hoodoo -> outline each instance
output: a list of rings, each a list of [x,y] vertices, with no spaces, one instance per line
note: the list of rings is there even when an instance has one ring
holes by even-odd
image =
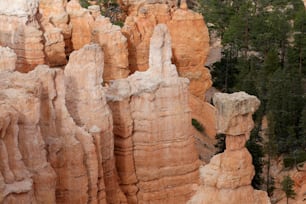
[[[254,96],[249,95],[244,92],[238,92],[233,94],[219,93],[215,94],[213,101],[216,108],[217,133],[221,133],[226,134],[226,148],[224,152],[216,155],[211,159],[210,163],[200,168],[201,186],[195,195],[187,204],[204,204],[208,203],[221,204],[235,204],[239,203],[258,204],[269,204],[270,202],[266,192],[252,189],[251,182],[255,172],[252,163],[252,158],[245,146],[246,141],[249,139],[250,133],[254,126],[252,118],[253,113],[257,110],[261,102]]]

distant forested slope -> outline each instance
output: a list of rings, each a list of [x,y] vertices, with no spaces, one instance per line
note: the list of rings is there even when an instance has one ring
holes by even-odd
[[[267,155],[269,165],[270,158],[283,155],[285,166],[291,167],[298,163],[306,160],[306,108],[305,104],[306,64],[306,12],[302,0],[225,0],[221,1],[211,0],[199,0],[196,2],[192,0],[191,4],[195,10],[202,12],[209,27],[210,32],[217,32],[222,40],[223,49],[221,62],[215,63],[212,67],[214,86],[225,92],[230,92],[242,90],[255,95],[261,100],[262,104],[255,117],[256,127],[252,134],[248,147],[254,158],[254,163],[256,170],[256,175],[253,181],[253,187],[261,188],[264,183],[269,192],[273,182],[272,178],[265,181],[262,180],[261,175],[263,163],[263,152]],[[269,128],[265,142],[260,136],[261,122],[265,115],[268,119]]]

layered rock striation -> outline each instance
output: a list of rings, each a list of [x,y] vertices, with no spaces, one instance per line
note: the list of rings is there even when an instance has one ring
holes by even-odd
[[[122,31],[128,40],[129,50],[129,64],[131,72],[138,71],[143,71],[149,69],[149,49],[150,41],[155,25],[162,23],[167,24],[172,40],[172,45],[173,55],[172,62],[176,65],[178,72],[181,77],[187,77],[190,81],[190,92],[202,100],[206,91],[212,84],[209,71],[204,66],[207,56],[209,48],[209,37],[208,30],[203,19],[202,15],[187,9],[186,4],[182,3],[181,8],[173,7],[169,4],[154,2],[156,3],[135,2],[131,3],[133,8],[135,8],[129,15],[126,20]]]
[[[260,102],[255,96],[251,96],[243,92],[230,94],[218,93],[214,95],[214,102],[216,109],[217,131],[220,133],[226,134],[226,148],[224,153],[218,154],[213,157],[209,164],[200,168],[201,180],[202,184],[195,196],[187,203],[191,204],[206,203],[227,204],[244,203],[263,204],[270,203],[267,193],[263,191],[254,190],[250,184],[255,173],[252,163],[252,158],[245,146],[246,141],[249,139],[250,133],[254,126],[252,118],[252,114],[256,111],[259,106]]]
[[[65,69],[65,81],[67,93],[66,96],[66,103],[70,114],[78,126],[84,127],[86,131],[92,134],[91,142],[91,146],[95,152],[91,152],[92,155],[95,159],[95,165],[90,169],[92,173],[90,175],[91,177],[89,189],[92,198],[103,198],[102,194],[105,190],[107,203],[126,203],[126,199],[119,186],[117,172],[115,167],[114,148],[113,123],[112,114],[106,102],[106,99],[102,85],[103,80],[102,80],[104,61],[104,56],[101,47],[97,44],[92,44],[90,45],[86,45],[81,49],[72,53],[70,57],[70,60]],[[88,143],[89,139],[85,141]]]
[[[115,141],[115,153],[117,161],[117,167],[121,186],[127,197],[129,203],[184,203],[191,197],[198,182],[198,157],[195,150],[193,138],[191,134],[191,118],[190,109],[188,106],[188,80],[184,78],[179,78],[175,66],[171,62],[171,57],[172,53],[171,49],[170,36],[166,25],[156,25],[150,44],[149,70],[142,72],[137,72],[125,79],[116,80],[111,83],[106,93],[111,108],[113,112]]]
[[[72,26],[69,22],[69,17],[66,11],[67,0],[39,0],[39,14],[38,19],[40,23],[41,29],[43,31],[44,47],[45,59],[48,64],[52,67],[58,66],[62,66],[67,64],[66,55],[71,52],[71,42],[70,42]]]
[[[84,61],[82,65],[87,74],[82,77],[90,76],[97,80],[87,85],[87,89],[78,91],[89,96],[97,96],[93,102],[100,111],[98,116],[100,123],[95,124],[96,120],[89,120],[82,111],[82,125],[75,117],[75,113],[71,112],[72,118],[69,112],[75,106],[68,100],[72,96],[68,91],[66,103],[66,89],[64,72],[60,69],[51,69],[45,65],[40,65],[27,74],[13,72],[17,56],[8,48],[0,48],[1,53],[0,86],[1,107],[0,128],[1,132],[0,147],[1,156],[0,173],[0,203],[7,203],[125,203],[126,199],[119,187],[114,166],[114,157],[112,137],[112,119],[100,84],[103,64],[102,52],[98,44],[81,49],[79,54],[89,54],[86,59],[92,60],[89,56],[96,56],[98,60],[94,61]],[[67,69],[67,78],[74,77],[73,73],[79,71],[77,65],[80,61],[74,58],[79,53],[74,53],[72,57],[72,61]],[[70,84],[69,89],[76,90],[74,86]],[[78,80],[82,86],[82,81]]]
[[[77,50],[81,48],[86,44],[92,42],[97,43],[101,46],[105,56],[104,61],[105,63],[103,76],[104,82],[108,83],[111,80],[124,78],[128,76],[130,71],[128,65],[128,46],[126,37],[121,33],[120,27],[112,24],[109,19],[104,17],[100,15],[100,10],[98,6],[92,6],[88,9],[82,8],[78,1],[79,0],[71,0],[67,5],[67,9],[73,29],[72,30],[72,36],[71,40],[73,49]]]
[[[33,69],[36,65],[44,63],[44,56],[42,38],[42,33],[39,29],[39,25],[37,20],[35,16],[37,12],[39,0],[26,1],[20,0],[12,1],[4,0],[0,2],[0,20],[1,24],[0,29],[0,46],[6,46],[12,48],[16,52],[17,56],[17,62],[16,66],[17,70],[22,72],[26,72]]]

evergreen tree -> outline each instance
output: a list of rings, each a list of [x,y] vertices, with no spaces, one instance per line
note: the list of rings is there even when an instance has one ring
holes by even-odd
[[[259,135],[259,128],[255,128],[252,132],[249,140],[247,141],[246,146],[250,153],[251,153],[253,160],[252,160],[255,170],[255,174],[252,180],[252,186],[256,189],[261,189],[261,184],[262,186],[263,180],[261,175],[262,173],[263,163],[263,159],[264,155],[263,152],[263,148],[261,144],[261,138]]]
[[[294,198],[296,194],[294,190],[293,191],[294,182],[291,178],[290,176],[286,176],[281,183],[282,189],[285,192],[287,200],[287,204],[288,204],[289,200],[289,198]]]
[[[209,26],[209,30],[220,34],[224,51],[221,61],[213,66],[213,81],[222,91],[229,92],[243,90],[258,97],[261,101],[261,106],[257,112],[255,121],[256,127],[260,127],[261,119],[267,115],[269,128],[267,140],[264,145],[264,149],[267,156],[267,174],[266,189],[271,196],[274,186],[270,171],[271,159],[281,154],[285,157],[292,156],[293,150],[305,151],[306,142],[305,135],[306,130],[305,125],[306,117],[305,102],[305,93],[303,89],[306,79],[306,14],[304,4],[299,0],[288,1],[284,0],[275,1],[265,0],[248,0],[244,1],[232,0],[217,1],[213,0],[200,0],[205,18]],[[260,161],[262,155],[254,151],[256,145],[261,144],[258,140],[259,136],[258,131],[254,131],[253,135],[248,144],[254,160]],[[256,167],[256,162],[253,163],[257,172],[261,173],[261,169]],[[259,186],[257,182],[252,183]]]

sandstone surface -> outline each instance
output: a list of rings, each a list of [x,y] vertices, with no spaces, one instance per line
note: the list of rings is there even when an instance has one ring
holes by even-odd
[[[35,16],[37,12],[38,6],[38,0],[32,0],[26,1],[20,0],[12,1],[4,0],[0,2],[0,20],[1,24],[0,29],[0,46],[5,46],[9,47],[13,49],[17,55],[17,70],[22,72],[26,72],[33,69],[36,65],[44,63],[44,58],[42,38],[42,33],[39,29],[39,26]]]
[[[199,14],[185,8],[172,7],[168,4],[160,4],[156,3],[148,4],[138,2],[136,11],[130,13],[126,20],[122,31],[128,40],[129,50],[129,65],[132,72],[137,71],[143,71],[149,69],[149,46],[154,27],[159,23],[163,23],[168,25],[171,37],[172,38],[173,62],[176,66],[180,76],[188,78],[190,81],[190,92],[201,99],[203,99],[205,92],[212,84],[209,71],[204,66],[209,48],[209,36],[208,31],[202,16]]]
[[[73,52],[70,56],[70,60],[65,69],[65,81],[67,93],[66,96],[66,102],[69,112],[77,125],[85,128],[89,132],[93,134],[93,139],[95,147],[96,156],[98,160],[98,171],[95,171],[95,176],[92,182],[95,186],[88,190],[94,191],[93,198],[104,190],[99,188],[105,185],[106,197],[107,203],[126,203],[126,199],[119,186],[117,172],[115,167],[114,148],[113,125],[112,114],[107,104],[102,84],[102,79],[104,60],[104,56],[100,46],[97,44],[92,44],[90,45],[86,45],[78,51]]]
[[[127,40],[121,32],[120,27],[112,24],[109,19],[104,17],[100,15],[99,7],[95,6],[92,6],[87,9],[81,7],[78,0],[73,0],[67,3],[67,9],[73,29],[72,30],[72,36],[71,40],[73,49],[77,50],[81,48],[86,44],[92,42],[97,43],[101,46],[104,53],[104,61],[105,63],[103,75],[104,82],[108,83],[111,80],[123,78],[127,77],[129,75],[128,60],[128,47]]]
[[[129,203],[185,203],[193,194],[198,182],[198,169],[199,164],[193,138],[191,134],[191,117],[190,110],[188,106],[188,80],[178,76],[175,66],[171,62],[171,57],[172,53],[171,46],[170,35],[167,29],[166,25],[156,25],[150,46],[149,69],[144,72],[136,72],[126,79],[121,79],[113,81],[107,91],[107,97],[111,108],[113,112],[115,141],[115,153],[117,161],[117,168],[121,183],[121,187],[127,196]]]
[[[210,163],[200,168],[201,180],[202,184],[198,191],[188,203],[191,204],[207,203],[226,204],[246,203],[255,204],[264,204],[271,203],[266,193],[267,192],[255,190],[251,187],[251,182],[255,173],[251,155],[245,147],[245,144],[249,137],[250,132],[253,126],[252,114],[256,111],[259,106],[260,102],[255,96],[250,96],[244,92],[232,93],[234,94],[217,93],[214,97],[214,102],[216,109],[217,131],[220,133],[226,134],[226,148],[224,152],[216,155],[211,159]]]
[[[0,195],[1,203],[120,203],[124,203],[125,196],[121,193],[116,195],[111,193],[120,191],[117,181],[112,175],[116,175],[114,167],[112,142],[108,143],[102,142],[101,130],[106,140],[112,137],[111,116],[100,112],[104,126],[99,128],[95,126],[89,129],[78,126],[71,116],[66,106],[65,95],[64,72],[60,69],[52,69],[44,65],[39,66],[34,70],[26,74],[14,72],[11,66],[16,59],[9,48],[0,48],[5,50],[3,58],[6,59],[7,69],[0,69],[0,86],[1,108],[0,127],[1,132],[0,147],[1,156],[0,175]],[[94,61],[87,64],[88,75],[96,78],[96,83],[101,81],[103,61]],[[108,109],[104,97],[99,106],[97,97],[93,102],[99,107],[104,107],[106,114]],[[101,87],[93,86],[90,90],[92,94],[101,92]],[[72,54],[72,61],[70,65],[76,65],[79,61],[73,62],[74,58],[77,54]]]
[[[66,52],[69,52],[69,41],[71,37],[71,24],[68,24],[69,19],[65,7],[66,9],[67,0],[39,0],[39,12],[40,16],[39,20],[41,27],[43,31],[44,43],[44,50],[46,57],[46,61],[51,67],[64,65],[67,63],[66,56]]]
[[[121,33],[120,27],[112,24],[109,19],[99,15],[96,19],[94,23],[92,34],[92,41],[99,44],[102,48],[104,53],[104,66],[103,79],[107,84],[111,80],[125,78],[130,74],[128,59],[128,46],[126,37]]]

